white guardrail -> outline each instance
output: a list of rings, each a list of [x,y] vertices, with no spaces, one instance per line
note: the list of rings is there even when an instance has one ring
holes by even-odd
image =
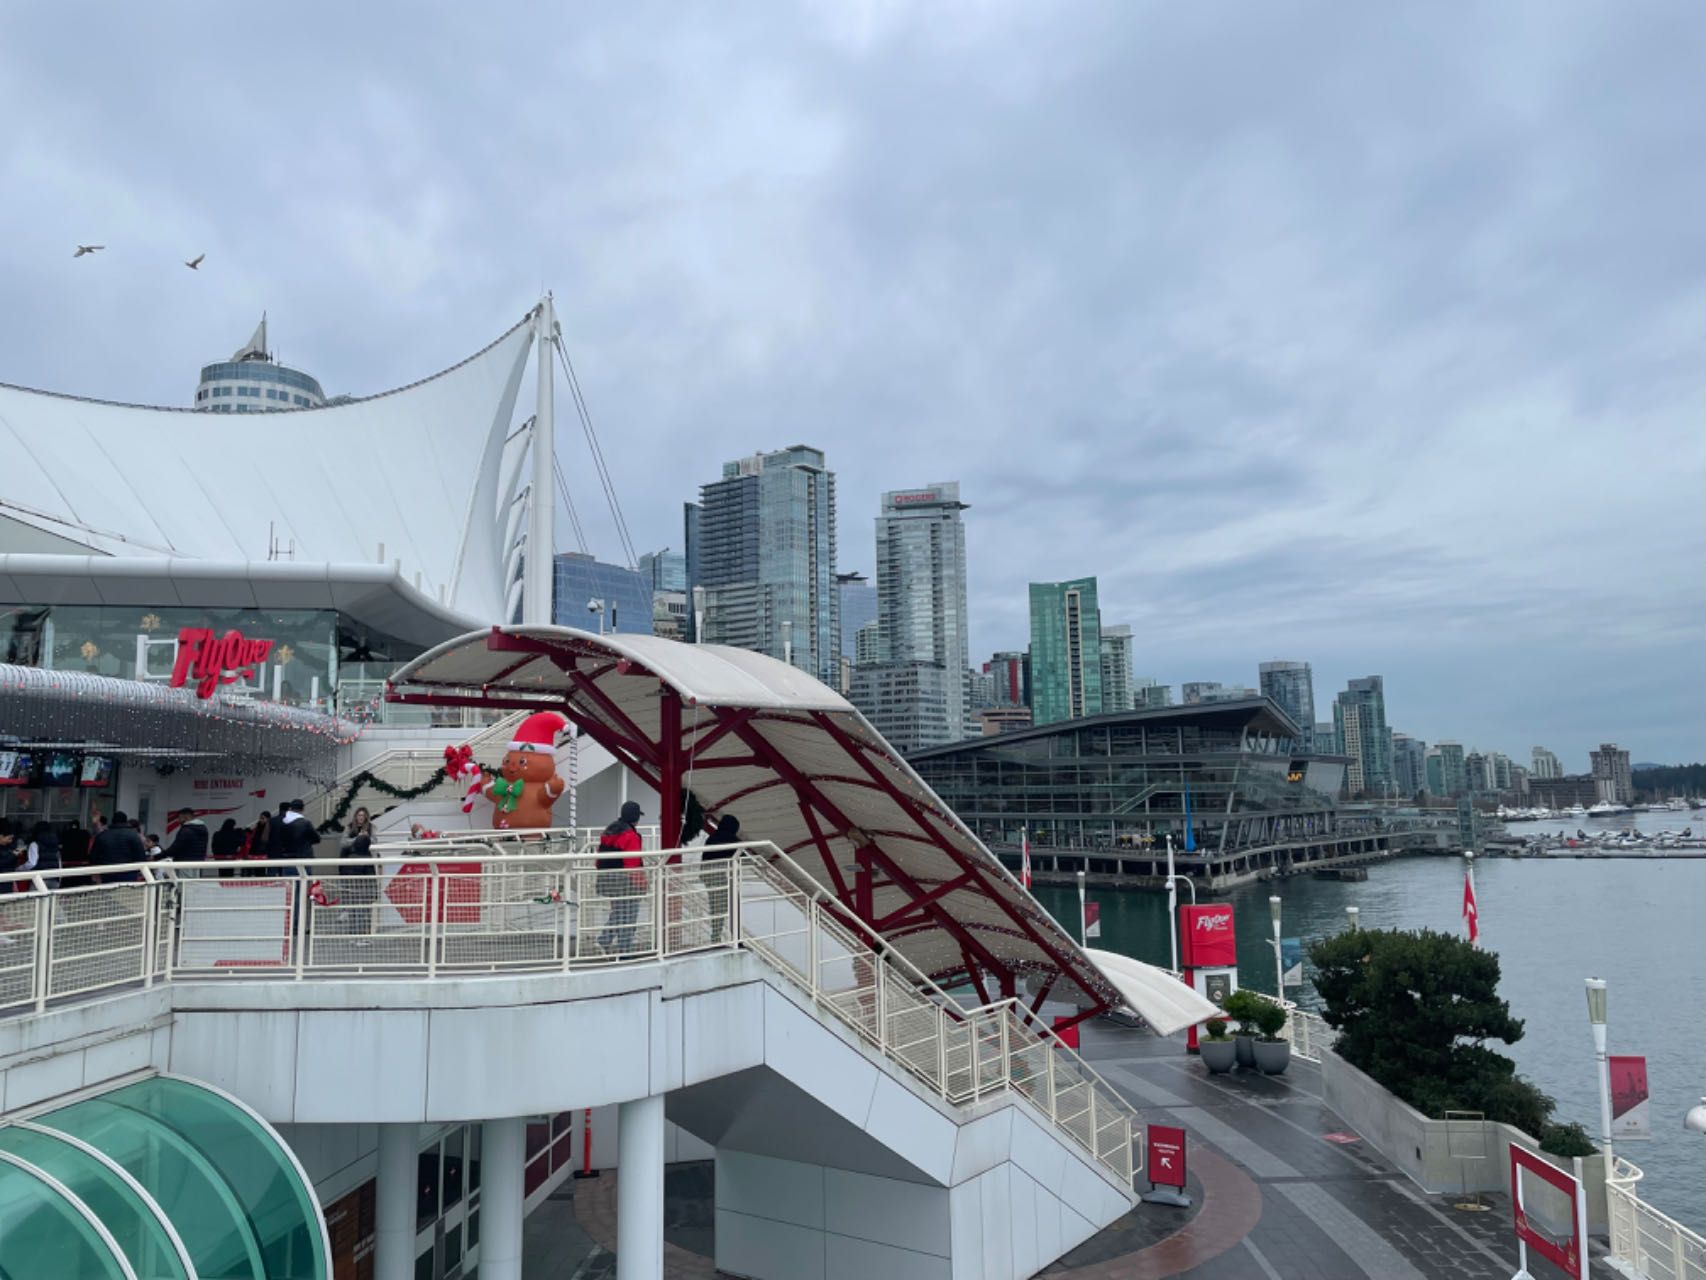
[[[1606,1181],[1611,1255],[1635,1275],[1651,1280],[1706,1280],[1706,1239],[1639,1199],[1635,1189],[1643,1175],[1640,1169],[1625,1159],[1614,1158],[1612,1177]]]
[[[1306,1061],[1320,1063],[1323,1050],[1333,1047],[1338,1034],[1316,1013],[1303,1009],[1291,1001],[1280,1001],[1264,992],[1254,991],[1258,998],[1269,1003],[1280,1004],[1287,1014],[1287,1022],[1280,1036],[1291,1043],[1293,1056]]]
[[[1129,1104],[1043,1022],[1013,998],[968,1010],[845,911],[773,844],[740,845],[724,860],[668,864],[666,854],[645,854],[643,869],[598,870],[586,848],[591,829],[453,836],[404,846],[376,846],[370,859],[292,862],[169,864],[0,877],[0,1018],[28,1014],[101,994],[175,981],[412,979],[587,969],[739,947],[757,954],[843,1024],[950,1104],[968,1105],[1006,1090],[1020,1093],[1082,1149],[1129,1187],[1140,1163],[1132,1132],[1142,1126]]]

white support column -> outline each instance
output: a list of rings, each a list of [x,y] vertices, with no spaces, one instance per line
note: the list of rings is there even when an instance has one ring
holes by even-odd
[[[524,1193],[525,1119],[520,1117],[486,1120],[482,1127],[481,1178],[481,1232],[479,1269],[480,1280],[521,1280]]]
[[[418,1126],[413,1123],[386,1123],[378,1126],[378,1161],[376,1195],[376,1228],[374,1280],[412,1280],[415,1272],[415,1254],[418,1175]]]
[[[540,304],[536,324],[537,402],[531,440],[532,460],[522,618],[527,625],[548,625],[553,621],[554,529],[555,480],[554,473],[554,343],[556,324],[552,299],[548,293]]]
[[[654,1096],[620,1104],[618,1114],[617,1228],[617,1280],[663,1280],[663,1264],[665,1119],[663,1096]],[[488,1280],[482,1265],[482,1280]]]

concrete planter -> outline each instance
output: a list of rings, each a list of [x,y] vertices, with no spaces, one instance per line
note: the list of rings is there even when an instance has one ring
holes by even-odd
[[[1264,1075],[1281,1075],[1288,1067],[1291,1056],[1291,1044],[1285,1040],[1269,1041],[1257,1040],[1253,1046],[1255,1065]]]
[[[1256,1064],[1254,1035],[1236,1035],[1234,1039],[1237,1066],[1249,1070],[1255,1069]]]
[[[1230,1072],[1236,1064],[1237,1047],[1232,1040],[1212,1041],[1207,1039],[1199,1041],[1199,1051],[1202,1062],[1211,1074],[1222,1074]]]

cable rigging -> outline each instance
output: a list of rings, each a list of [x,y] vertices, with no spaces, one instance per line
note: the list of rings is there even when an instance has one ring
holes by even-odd
[[[595,469],[607,499],[623,550],[627,567],[637,570],[638,560],[628,528],[578,380],[559,332],[552,343],[562,365],[593,460]]]

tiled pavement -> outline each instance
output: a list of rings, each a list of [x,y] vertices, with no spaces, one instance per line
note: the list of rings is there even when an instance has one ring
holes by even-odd
[[[1083,1054],[1149,1119],[1186,1128],[1192,1210],[1143,1205],[1041,1273],[1053,1280],[1158,1280],[1175,1275],[1197,1280],[1509,1280],[1517,1268],[1507,1196],[1484,1197],[1491,1209],[1477,1213],[1456,1208],[1457,1197],[1427,1197],[1364,1142],[1327,1142],[1345,1126],[1320,1100],[1318,1072],[1299,1062],[1282,1078],[1240,1074],[1211,1078],[1178,1044],[1102,1023],[1085,1028]],[[615,1176],[568,1184],[527,1220],[526,1276],[602,1280],[614,1275]],[[672,1165],[666,1183],[666,1276],[701,1280],[718,1274],[712,1265],[711,1166]],[[1542,1261],[1530,1260],[1536,1280],[1562,1275]],[[1601,1248],[1590,1251],[1598,1274]]]

